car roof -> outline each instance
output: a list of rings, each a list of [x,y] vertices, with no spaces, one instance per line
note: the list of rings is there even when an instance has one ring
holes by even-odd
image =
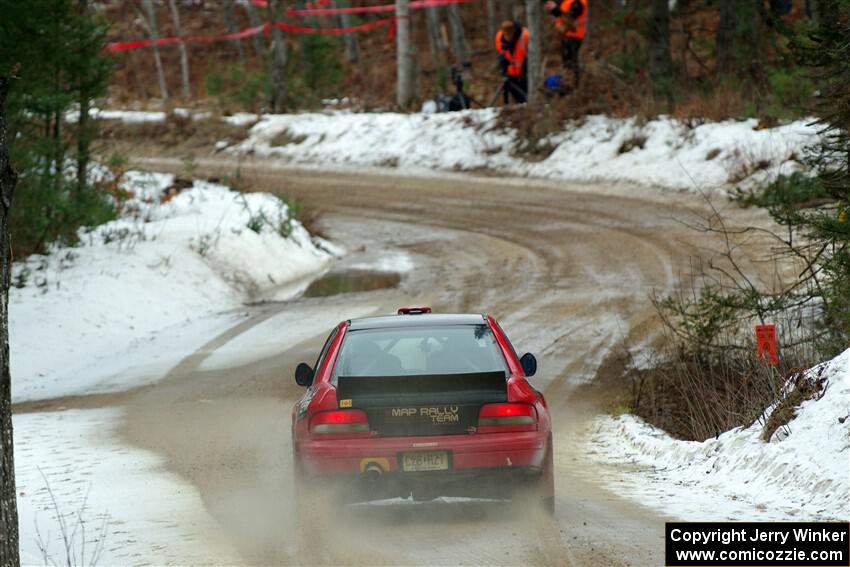
[[[486,320],[482,314],[437,314],[430,313],[426,314],[394,315],[357,318],[349,321],[349,330],[377,329],[382,328],[396,328],[430,326],[475,325],[485,324]]]

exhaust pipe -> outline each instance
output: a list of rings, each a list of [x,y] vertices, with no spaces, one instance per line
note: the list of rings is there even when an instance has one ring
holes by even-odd
[[[384,484],[383,477],[384,471],[382,467],[376,463],[370,462],[365,467],[361,476],[361,482],[360,484],[363,496],[368,500],[377,499],[384,489]]]
[[[367,481],[375,481],[379,480],[382,476],[384,472],[382,467],[375,463],[369,463],[365,468],[363,475]]]

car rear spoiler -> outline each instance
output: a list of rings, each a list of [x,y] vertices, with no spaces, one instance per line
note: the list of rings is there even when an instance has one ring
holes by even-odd
[[[342,406],[343,400],[349,401],[350,407],[365,409],[376,407],[427,404],[477,404],[507,402],[507,384],[505,372],[501,371],[475,373],[398,376],[339,376],[337,384],[337,398]]]

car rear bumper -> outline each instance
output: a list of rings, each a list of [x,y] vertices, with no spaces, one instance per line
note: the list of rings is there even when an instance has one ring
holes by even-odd
[[[525,432],[412,437],[397,437],[337,440],[311,440],[296,442],[295,451],[300,471],[309,477],[316,476],[334,476],[361,475],[369,468],[381,468],[381,474],[415,477],[441,476],[455,478],[503,473],[510,474],[513,469],[519,474],[531,474],[540,472],[546,467],[549,438],[548,432],[540,431]],[[402,470],[402,454],[420,452],[447,452],[449,457],[449,469],[441,471],[411,472]]]

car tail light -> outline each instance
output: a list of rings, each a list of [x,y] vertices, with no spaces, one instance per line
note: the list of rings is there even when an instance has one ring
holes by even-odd
[[[367,415],[361,410],[333,410],[317,413],[312,419],[310,425],[311,433],[315,436],[321,436],[344,437],[349,438],[366,437],[370,436],[370,430]]]
[[[497,403],[482,406],[479,413],[478,428],[478,433],[488,433],[522,431],[531,431],[537,429],[537,413],[534,407],[528,404],[520,403]]]

